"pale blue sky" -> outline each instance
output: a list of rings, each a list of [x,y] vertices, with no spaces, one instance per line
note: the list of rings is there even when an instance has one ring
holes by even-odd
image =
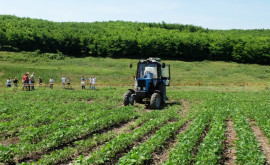
[[[113,21],[118,20],[144,22],[160,22],[186,24],[191,24],[204,27],[204,28],[217,29],[270,29],[270,0],[94,0],[14,0],[0,0],[0,14],[9,14],[21,17],[26,17],[37,18],[61,22],[71,21],[76,22]]]

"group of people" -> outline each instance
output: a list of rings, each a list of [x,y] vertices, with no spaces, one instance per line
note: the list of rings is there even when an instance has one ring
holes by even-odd
[[[28,71],[23,77],[22,80],[22,90],[35,90],[35,85],[36,81],[35,77],[35,73],[32,73],[31,77]],[[62,88],[64,89],[66,88],[65,84],[66,86],[67,84],[67,88],[72,88],[71,86],[71,82],[70,78],[66,78],[65,76],[62,76],[61,80],[62,84]],[[95,90],[96,78],[97,77],[93,76],[89,78],[89,89]],[[81,88],[84,89],[85,89],[86,84],[86,80],[83,75],[81,78]],[[10,88],[12,85],[12,80],[9,78],[8,77],[6,84],[7,84],[7,88]],[[14,87],[18,87],[18,82],[19,82],[17,78],[15,77],[13,81],[13,83]],[[50,88],[53,88],[54,84],[54,79],[52,78],[49,79]],[[39,76],[38,78],[38,82],[39,86],[42,86],[42,80]]]
[[[12,81],[10,78],[8,78],[6,83],[8,88],[11,87]],[[13,81],[14,86],[17,87],[18,85],[18,81],[16,76]]]
[[[28,75],[30,75],[28,71],[27,74],[26,72],[22,79],[22,86],[23,84],[22,90],[35,90],[35,84],[36,82],[35,73],[31,73],[33,74],[30,76]],[[39,76],[38,80],[38,84],[42,85],[40,84],[42,84],[42,80]]]
[[[65,89],[65,86],[67,83],[67,87],[70,88],[71,88],[71,82],[70,78],[66,78],[65,76],[62,76],[61,80],[62,84],[62,89]],[[96,78],[97,77],[92,76],[94,77],[90,77],[89,80],[89,89],[95,90]],[[84,89],[85,89],[86,84],[86,80],[83,75],[81,78],[81,88]],[[53,79],[50,79],[50,86],[53,85]]]

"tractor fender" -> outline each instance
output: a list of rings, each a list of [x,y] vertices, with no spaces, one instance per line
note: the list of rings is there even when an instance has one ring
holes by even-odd
[[[135,93],[135,90],[133,89],[127,89],[133,93]]]
[[[161,91],[159,90],[155,90],[154,93],[157,93],[161,94]]]

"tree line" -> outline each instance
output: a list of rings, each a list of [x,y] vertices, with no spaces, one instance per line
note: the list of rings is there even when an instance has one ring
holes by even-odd
[[[145,23],[120,21],[98,22],[87,23],[83,22],[79,23],[71,22],[55,22],[38,19],[24,18],[8,15],[0,15],[0,50],[34,51],[55,53],[60,51],[64,54],[77,57],[86,56],[121,58],[145,58],[154,56],[166,59],[170,59],[190,61],[211,60],[233,61],[243,63],[270,64],[270,29],[240,30],[213,30],[191,25],[159,23]]]

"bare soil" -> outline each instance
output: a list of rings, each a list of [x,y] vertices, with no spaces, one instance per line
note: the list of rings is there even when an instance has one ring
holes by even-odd
[[[234,143],[237,139],[236,135],[236,131],[234,129],[234,124],[232,120],[230,119],[229,119],[226,121],[227,129],[225,133],[226,139],[224,142],[225,146],[225,148],[222,155],[223,155],[221,161],[220,159],[219,164],[231,165],[235,165],[236,159],[236,145]]]
[[[187,114],[191,104],[188,100],[181,100],[183,107],[183,109],[180,113],[185,117]]]
[[[0,141],[0,145],[1,144],[5,146],[13,145],[17,145],[18,144],[20,140],[19,137],[10,137],[6,139]]]
[[[260,146],[260,147],[266,158],[266,163],[269,164],[270,164],[270,147],[269,140],[264,134],[260,128],[259,128],[254,120],[249,120],[250,125],[252,130],[256,136],[256,138]]]
[[[86,104],[90,104],[94,102],[94,99],[88,99],[86,102]]]

